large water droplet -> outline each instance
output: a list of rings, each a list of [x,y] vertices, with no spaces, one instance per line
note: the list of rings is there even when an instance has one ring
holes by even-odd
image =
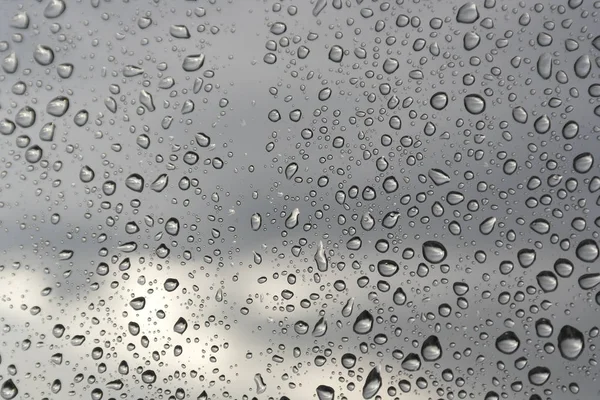
[[[468,2],[460,7],[457,13],[457,22],[462,23],[468,24],[473,23],[479,19],[479,14],[478,9],[476,4],[472,2]]]
[[[354,323],[353,328],[354,332],[361,335],[367,334],[371,332],[373,328],[374,319],[372,315],[369,311],[365,310],[359,314]]]
[[[508,331],[499,336],[496,341],[496,348],[501,352],[505,354],[512,354],[517,351],[520,345],[520,341],[514,332]]]
[[[479,95],[475,94],[471,94],[466,96],[464,100],[464,105],[468,112],[475,115],[480,114],[485,111],[486,105],[485,99]]]
[[[565,325],[560,331],[558,337],[558,347],[561,354],[565,359],[570,360],[576,360],[580,356],[583,351],[585,346],[584,335],[577,329],[569,325]]]
[[[543,385],[547,382],[551,375],[550,369],[546,367],[535,367],[529,371],[528,376],[530,383],[534,385],[539,386]]]
[[[422,344],[421,353],[422,358],[426,361],[431,362],[439,360],[442,356],[442,348],[439,340],[437,336],[433,335],[427,338]]]
[[[586,239],[581,241],[577,247],[576,252],[577,257],[582,261],[587,263],[591,263],[597,260],[599,256],[600,251],[598,245],[595,240],[591,239]]]
[[[62,0],[50,0],[45,9],[44,10],[43,15],[47,18],[52,18],[50,19],[56,18],[63,14],[66,8],[66,3]]]
[[[144,178],[140,175],[136,173],[129,175],[125,182],[126,187],[127,187],[132,190],[139,193],[143,191],[144,185]]]
[[[378,262],[377,267],[379,274],[383,276],[384,277],[390,277],[394,275],[399,271],[399,267],[397,263],[395,261],[391,260],[382,260]]]
[[[397,59],[393,58],[389,58],[384,61],[383,68],[384,72],[388,74],[393,74],[399,67],[399,63]]]
[[[364,399],[371,399],[377,394],[380,389],[382,385],[382,380],[379,365],[370,371],[366,379],[363,387],[362,394]]]
[[[37,45],[34,51],[34,58],[37,63],[44,66],[51,64],[54,60],[54,52],[50,47],[42,45]]]
[[[30,163],[37,163],[41,159],[43,155],[43,151],[42,150],[39,146],[35,145],[33,145],[26,150],[25,155],[25,159]]]
[[[431,98],[430,103],[433,108],[438,111],[442,110],[447,106],[448,102],[448,95],[444,92],[436,92]]]
[[[432,264],[436,264],[444,261],[447,256],[447,251],[445,247],[439,242],[435,241],[428,241],[422,244],[422,249],[423,255],[426,260]]]
[[[333,388],[329,386],[325,385],[320,385],[316,388],[316,392],[318,399],[319,400],[335,400],[335,392]]]
[[[334,62],[339,63],[343,60],[344,52],[343,48],[337,45],[333,45],[330,50],[329,53],[329,59]]]
[[[193,72],[198,70],[204,65],[205,59],[205,54],[192,54],[194,55],[189,55],[185,57],[182,66],[183,70],[187,72]]]
[[[58,96],[49,102],[46,108],[47,113],[51,115],[56,117],[60,117],[64,115],[68,111],[70,103],[68,98],[63,96]]]
[[[19,392],[18,389],[12,380],[13,379],[7,379],[2,385],[0,389],[0,394],[4,400],[9,400],[13,399],[17,396]]]

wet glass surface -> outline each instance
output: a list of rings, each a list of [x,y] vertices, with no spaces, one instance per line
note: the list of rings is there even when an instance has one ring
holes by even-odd
[[[0,395],[2,399],[395,399],[591,399],[600,397],[597,347],[600,322],[600,167],[600,2],[591,0],[535,1],[315,0],[297,1],[34,0],[0,2]]]

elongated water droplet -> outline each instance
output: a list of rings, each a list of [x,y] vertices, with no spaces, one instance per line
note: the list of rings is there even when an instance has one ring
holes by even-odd
[[[353,328],[354,332],[361,335],[367,334],[371,332],[373,328],[374,319],[372,315],[368,310],[363,310],[357,317],[354,323]]]
[[[205,54],[192,54],[194,55],[189,55],[185,57],[182,66],[183,70],[187,72],[193,72],[198,70],[204,65],[205,59]]]
[[[321,272],[324,272],[328,270],[328,259],[325,253],[325,251],[324,246],[322,241],[320,241],[317,247],[317,250],[315,254],[314,259],[317,265],[317,269]]]
[[[188,29],[185,25],[179,25],[175,24],[170,27],[169,31],[171,35],[175,38],[184,39],[190,38],[191,37],[190,33]]]
[[[254,381],[256,386],[256,392],[257,394],[261,394],[265,392],[267,388],[267,386],[261,374],[257,373],[254,377]]]
[[[374,397],[380,389],[382,385],[382,379],[379,365],[370,371],[366,379],[362,390],[362,394],[364,399],[370,399]]]

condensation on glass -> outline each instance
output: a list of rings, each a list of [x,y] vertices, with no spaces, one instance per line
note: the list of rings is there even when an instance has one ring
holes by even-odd
[[[373,399],[590,399],[599,397],[600,238],[600,2],[592,0],[525,1],[325,0],[212,0],[206,1],[128,0],[42,0],[0,2],[0,397],[4,399]]]

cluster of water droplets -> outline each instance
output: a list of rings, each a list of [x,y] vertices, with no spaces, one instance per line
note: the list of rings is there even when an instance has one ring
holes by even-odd
[[[568,0],[550,4],[510,0],[430,2],[414,0],[210,1],[174,4],[166,1],[46,0],[4,5],[0,33],[0,161],[1,297],[0,398],[23,398],[282,399],[304,397],[325,400],[361,398],[485,399],[524,398],[531,400],[597,397],[600,294],[600,123],[600,1]]]

